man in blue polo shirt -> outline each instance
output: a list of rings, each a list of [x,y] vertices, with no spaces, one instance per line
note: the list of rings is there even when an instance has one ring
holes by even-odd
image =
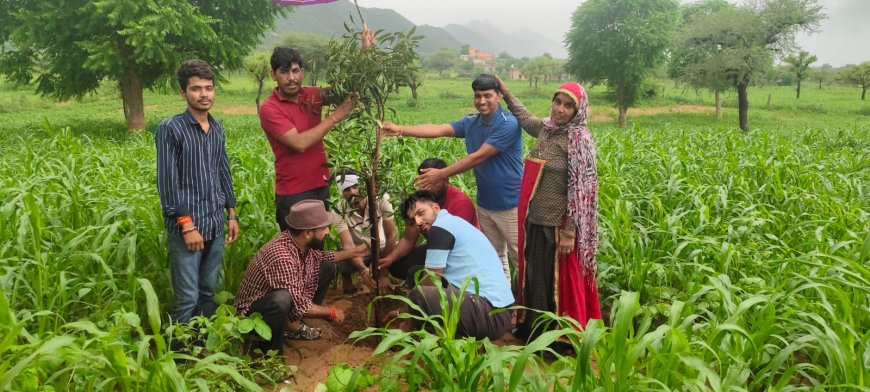
[[[511,329],[511,311],[489,314],[494,310],[511,306],[514,301],[509,282],[502,273],[501,261],[490,243],[484,240],[483,234],[466,221],[440,208],[435,194],[429,191],[417,191],[402,202],[401,209],[403,218],[427,237],[428,245],[425,262],[425,269],[441,279],[451,307],[465,279],[476,278],[479,284],[476,291],[473,281],[467,288],[460,306],[457,335],[480,338],[498,339]],[[432,281],[424,276],[417,287],[412,288],[409,298],[427,314],[440,315],[442,311],[438,290]]]
[[[416,178],[415,184],[418,189],[432,189],[449,177],[473,169],[477,185],[477,199],[480,228],[498,253],[506,276],[510,277],[508,254],[515,269],[517,261],[517,206],[522,173],[522,145],[521,130],[515,117],[501,107],[499,82],[493,75],[481,74],[472,83],[475,107],[479,112],[447,124],[396,125],[390,122],[383,122],[382,131],[386,136],[408,136],[424,138],[445,137],[465,138],[467,155],[446,168],[440,169],[429,169]]]

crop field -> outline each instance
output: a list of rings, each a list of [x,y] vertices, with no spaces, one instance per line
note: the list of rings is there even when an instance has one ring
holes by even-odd
[[[561,332],[575,345],[576,355],[544,358],[545,347],[497,346],[484,342],[402,336],[403,352],[377,347],[382,362],[365,364],[355,371],[381,390],[661,390],[716,391],[811,390],[870,391],[870,103],[859,100],[860,90],[838,87],[806,88],[797,102],[792,88],[750,88],[750,133],[737,129],[736,96],[725,95],[725,120],[716,122],[711,95],[668,85],[628,113],[630,125],[625,130],[614,126],[616,110],[605,103],[601,87],[591,89],[591,130],[596,142],[600,184],[600,246],[596,261],[606,320],[590,323],[585,333]],[[0,83],[0,390],[259,390],[280,380],[281,363],[253,363],[241,351],[242,335],[256,327],[256,320],[237,318],[227,306],[200,327],[209,330],[208,352],[180,364],[168,348],[167,337],[189,334],[184,328],[166,325],[172,296],[156,178],[154,128],[162,118],[183,111],[185,102],[174,92],[149,92],[145,98],[148,132],[127,134],[116,89],[107,87],[83,100],[58,103]],[[228,247],[219,290],[234,294],[250,256],[275,234],[272,154],[259,126],[253,101],[257,88],[243,76],[232,75],[218,87],[214,115],[224,124],[241,225],[240,241]],[[427,79],[415,103],[406,88],[391,103],[399,123],[444,123],[474,112],[468,81]],[[465,154],[461,140],[420,140],[387,138],[383,152],[391,164],[388,190],[396,201],[410,191],[415,167],[426,157],[436,156],[452,162]],[[547,116],[553,83],[531,89],[527,82],[510,82],[513,90],[537,116]],[[451,181],[473,195],[474,178],[467,172]],[[358,156],[359,151],[328,151],[329,155]],[[368,330],[357,335],[386,334],[391,331]],[[535,141],[526,135],[526,149]]]

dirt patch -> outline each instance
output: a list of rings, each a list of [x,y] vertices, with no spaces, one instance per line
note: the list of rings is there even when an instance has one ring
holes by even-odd
[[[673,106],[654,107],[634,108],[630,108],[628,112],[628,117],[637,116],[651,116],[669,113],[715,113],[715,106],[691,105],[675,105]],[[610,122],[614,121],[617,115],[616,109],[608,107],[609,108],[596,108],[597,113],[591,115],[590,122]]]
[[[257,115],[257,107],[254,105],[234,105],[226,107],[215,108],[215,111],[219,113],[233,115]]]
[[[324,300],[324,305],[333,305],[345,312],[345,323],[335,324],[325,320],[313,319],[305,321],[310,325],[321,329],[324,333],[320,339],[309,341],[296,340],[290,341],[292,348],[286,348],[284,353],[286,365],[297,366],[298,370],[289,387],[296,391],[311,391],[320,383],[325,383],[328,370],[334,365],[346,362],[353,366],[357,366],[371,360],[374,347],[379,343],[374,338],[355,342],[348,339],[352,332],[362,330],[372,325],[368,315],[368,307],[374,296],[368,292],[352,295],[343,295],[332,289]],[[380,300],[380,307],[383,311],[395,309],[399,304],[393,300]],[[276,390],[280,390],[280,384]]]
[[[377,373],[379,366],[378,358],[373,356],[374,349],[379,342],[373,338],[357,342],[347,339],[353,331],[363,330],[372,324],[367,311],[374,296],[370,291],[352,295],[344,295],[331,288],[323,305],[333,305],[345,312],[345,323],[338,325],[325,320],[311,319],[305,321],[310,325],[321,329],[324,333],[320,339],[311,341],[297,340],[290,341],[290,346],[284,349],[285,364],[297,367],[296,375],[291,379],[289,384],[280,384],[274,388],[264,389],[277,391],[288,385],[293,391],[313,391],[319,383],[326,383],[328,371],[332,366],[345,362],[354,367],[364,364],[368,364],[370,372]],[[500,346],[511,345],[522,345],[522,341],[508,333],[492,343]],[[401,304],[399,301],[381,299],[379,302],[382,313],[399,308]],[[395,289],[394,294],[402,294],[404,289]]]

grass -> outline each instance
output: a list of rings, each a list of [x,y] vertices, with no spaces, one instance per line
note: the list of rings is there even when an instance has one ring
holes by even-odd
[[[488,370],[476,379],[457,366],[440,370],[485,390],[496,380],[523,390],[591,388],[609,391],[645,389],[718,390],[866,390],[870,383],[870,139],[869,105],[848,88],[805,89],[799,102],[790,88],[750,88],[750,133],[737,131],[734,96],[725,95],[725,121],[717,123],[712,111],[671,112],[671,105],[711,106],[712,97],[669,85],[662,94],[629,111],[630,127],[622,130],[613,125],[615,110],[604,103],[602,88],[590,89],[593,117],[591,128],[597,144],[600,182],[600,245],[598,281],[610,318],[590,324],[586,333],[562,333],[573,342],[579,355],[539,362],[540,350],[494,346],[486,342],[457,342],[456,355],[486,352],[477,361],[526,357],[518,366]],[[183,110],[183,102],[175,93],[146,93],[148,131],[138,134],[125,133],[117,92],[108,87],[80,101],[55,103],[0,82],[0,321],[0,389],[31,390],[45,384],[60,389],[135,389],[142,385],[163,385],[167,389],[246,388],[246,380],[270,381],[236,356],[219,353],[176,366],[177,355],[160,347],[178,334],[164,325],[171,296],[162,221],[155,183],[154,127],[161,118]],[[234,75],[218,91],[215,114],[228,129],[227,142],[241,219],[241,239],[228,249],[220,288],[233,293],[252,254],[274,235],[272,156],[253,111],[254,83]],[[411,103],[405,90],[393,101],[399,123],[446,123],[473,111],[467,80],[425,80],[419,102]],[[383,151],[391,173],[385,185],[395,200],[409,191],[415,166],[425,157],[438,156],[454,161],[465,154],[460,140],[388,139]],[[511,86],[535,114],[546,114],[553,85],[543,85],[534,92],[523,82]],[[451,180],[473,195],[474,179],[468,172]],[[226,324],[250,331],[248,320],[227,318]],[[356,151],[329,151],[330,155],[356,156]],[[512,376],[528,365],[538,370]],[[230,334],[222,347],[231,347],[235,337]],[[393,376],[375,373],[376,382]],[[762,107],[771,93],[771,108]]]

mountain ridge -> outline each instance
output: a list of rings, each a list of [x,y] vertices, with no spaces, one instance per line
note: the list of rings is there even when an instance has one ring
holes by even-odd
[[[548,53],[555,57],[563,58],[568,55],[563,45],[528,29],[506,32],[497,25],[488,20],[474,21],[464,25],[451,24],[441,27],[426,24],[417,25],[392,9],[360,7],[359,11],[368,26],[376,30],[405,31],[416,26],[416,33],[425,37],[420,41],[419,53],[426,54],[443,49],[458,50],[464,45],[496,54],[507,53],[514,57],[535,57]],[[345,33],[345,24],[352,24],[359,29],[361,25],[356,7],[348,0],[341,0],[332,3],[295,7],[293,12],[277,21],[275,28],[264,35],[261,47],[271,47],[280,42],[281,37],[291,32],[306,33],[329,37],[339,37]]]

